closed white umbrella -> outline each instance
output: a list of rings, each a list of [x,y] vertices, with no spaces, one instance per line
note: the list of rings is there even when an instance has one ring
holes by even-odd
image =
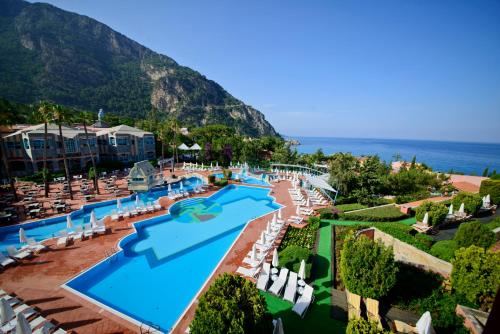
[[[73,227],[73,223],[70,215],[68,213],[67,218],[67,223],[66,225],[67,229],[72,229]]]
[[[277,217],[275,212],[273,215],[272,222],[273,224],[277,223]]]
[[[257,260],[256,255],[256,246],[257,245],[253,244],[251,252],[251,259],[252,261],[256,261]]]
[[[490,207],[491,203],[490,196],[489,194],[487,195],[486,195],[483,201],[483,207],[487,208]]]
[[[15,333],[18,334],[31,334],[32,332],[30,325],[23,313],[19,313],[17,316],[16,328]]]
[[[0,323],[5,323],[9,321],[13,318],[14,318],[15,314],[9,302],[3,298],[1,299],[0,310]]]
[[[204,169],[204,164],[202,163],[201,165],[201,169]]]
[[[417,332],[420,334],[429,334],[434,333],[434,331],[432,327],[432,320],[431,315],[429,311],[426,311],[421,317],[416,324]]]
[[[116,204],[118,210],[122,210],[121,200],[118,198],[117,197]]]
[[[464,202],[463,204],[462,202],[459,209],[459,213],[462,214],[466,213],[465,212]]]
[[[265,232],[263,231],[262,233],[261,231],[261,235],[259,241],[260,244],[264,245],[266,240],[265,239]]]
[[[140,195],[136,194],[135,203],[136,206],[140,205],[139,204],[139,196]]]
[[[282,219],[282,209],[280,208],[278,212],[278,219]]]
[[[300,266],[298,274],[298,277],[302,279],[303,281],[305,278],[305,262],[306,261],[302,260]]]
[[[306,207],[310,207],[310,199],[308,196],[306,203]]]
[[[491,198],[489,193],[488,195],[487,193],[486,198],[487,203],[491,203]]]
[[[180,181],[180,190],[183,190],[183,183],[184,182]]]
[[[424,216],[423,221],[422,220],[423,225],[428,226],[429,215],[427,211]]]
[[[275,321],[274,325],[273,334],[284,334],[283,324],[281,318],[279,318]]]
[[[210,166],[211,170],[213,167],[213,163],[211,161]]]
[[[216,167],[218,170],[219,165],[217,160],[216,163]]]
[[[300,213],[300,205],[297,205],[296,211],[296,215],[298,215],[299,217]]]
[[[170,193],[172,191],[171,184],[168,184],[168,192]]]
[[[267,222],[266,231],[267,234],[271,234],[271,226],[270,222]]]
[[[91,213],[90,218],[90,222],[92,227],[96,227],[98,225],[96,216],[94,210],[92,210]]]
[[[19,231],[19,242],[22,243],[27,243],[27,239],[25,231],[23,228],[20,228]]]
[[[279,265],[279,261],[277,249],[275,248],[273,252],[272,265],[274,267],[278,267]]]

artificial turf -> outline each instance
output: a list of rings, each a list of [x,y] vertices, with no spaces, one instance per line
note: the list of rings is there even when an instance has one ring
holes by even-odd
[[[319,240],[318,247],[313,266],[315,280],[313,282],[315,299],[302,319],[296,313],[292,312],[293,304],[266,292],[262,292],[266,299],[269,310],[273,317],[282,319],[285,333],[345,333],[346,324],[336,320],[331,317],[331,290],[333,282],[331,267],[331,241],[332,233],[331,224],[326,222],[322,222],[319,231]]]
[[[378,222],[368,222],[358,221],[338,220],[321,220],[324,222],[339,226],[346,226],[361,225],[365,225],[376,226]],[[414,217],[410,217],[405,219],[393,222],[389,222],[392,223],[398,224],[397,223],[405,225],[410,226],[416,223],[416,218]]]

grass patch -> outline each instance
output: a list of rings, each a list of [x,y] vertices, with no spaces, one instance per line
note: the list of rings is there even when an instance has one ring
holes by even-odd
[[[376,207],[371,209],[353,212],[347,212],[340,215],[341,220],[358,221],[383,222],[394,221],[398,221],[407,218],[408,216],[400,211],[397,207],[391,205],[391,206]]]
[[[353,203],[349,204],[344,204],[336,205],[335,207],[343,212],[345,212],[362,209],[367,208],[368,206],[358,203]]]

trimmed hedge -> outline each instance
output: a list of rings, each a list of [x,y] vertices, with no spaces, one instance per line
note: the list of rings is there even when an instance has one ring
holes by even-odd
[[[377,207],[370,209],[348,213],[344,213],[340,214],[340,219],[345,220],[361,221],[374,222],[379,222],[398,221],[407,218],[408,216],[400,211],[398,207],[392,206],[385,206],[383,207]]]
[[[424,201],[416,210],[416,217],[417,221],[422,221],[424,217],[427,211],[429,215],[429,225],[436,226],[444,222],[448,212],[448,208],[444,204],[428,201]]]
[[[220,180],[216,180],[214,183],[215,186],[223,187],[228,185],[228,180],[226,179],[222,179]]]
[[[453,240],[443,240],[435,243],[431,248],[429,253],[434,256],[446,261],[450,262],[454,257],[455,252],[458,247],[457,246],[456,242]]]
[[[500,217],[497,217],[488,223],[484,224],[488,229],[493,230],[499,227],[500,227]]]
[[[483,224],[478,221],[474,221],[472,222],[464,223],[460,225],[457,232],[454,237],[456,243],[458,248],[464,247],[468,247],[472,245],[478,246],[487,249],[491,246],[496,242],[496,236],[493,231]]]
[[[279,263],[281,267],[285,267],[292,271],[298,273],[300,266],[301,261],[304,260],[306,263],[306,277],[310,277],[310,270],[311,272],[313,254],[311,250],[298,246],[294,245],[290,245],[279,252]]]
[[[500,180],[487,179],[482,181],[480,187],[480,191],[479,193],[481,197],[485,196],[489,194],[490,194],[491,199],[492,203],[496,204],[500,204]]]
[[[482,204],[482,200],[480,196],[476,194],[465,192],[460,192],[452,199],[452,203],[455,209],[458,210],[461,204],[464,203],[464,207],[466,212],[475,216],[480,209]]]
[[[411,226],[395,223],[378,223],[373,225],[380,230],[392,236],[397,239],[407,243],[413,246],[426,252],[429,252],[430,248],[430,244],[432,243],[432,238],[429,236],[423,236],[415,237],[415,232]]]

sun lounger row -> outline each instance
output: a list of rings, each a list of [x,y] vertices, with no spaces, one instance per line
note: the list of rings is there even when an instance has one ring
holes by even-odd
[[[0,323],[0,333],[26,333],[30,332],[34,334],[62,334],[67,333],[64,329],[59,328],[49,320],[40,315],[40,314],[35,308],[31,307],[23,302],[18,298],[8,294],[2,289],[0,289],[0,307],[2,308]]]

